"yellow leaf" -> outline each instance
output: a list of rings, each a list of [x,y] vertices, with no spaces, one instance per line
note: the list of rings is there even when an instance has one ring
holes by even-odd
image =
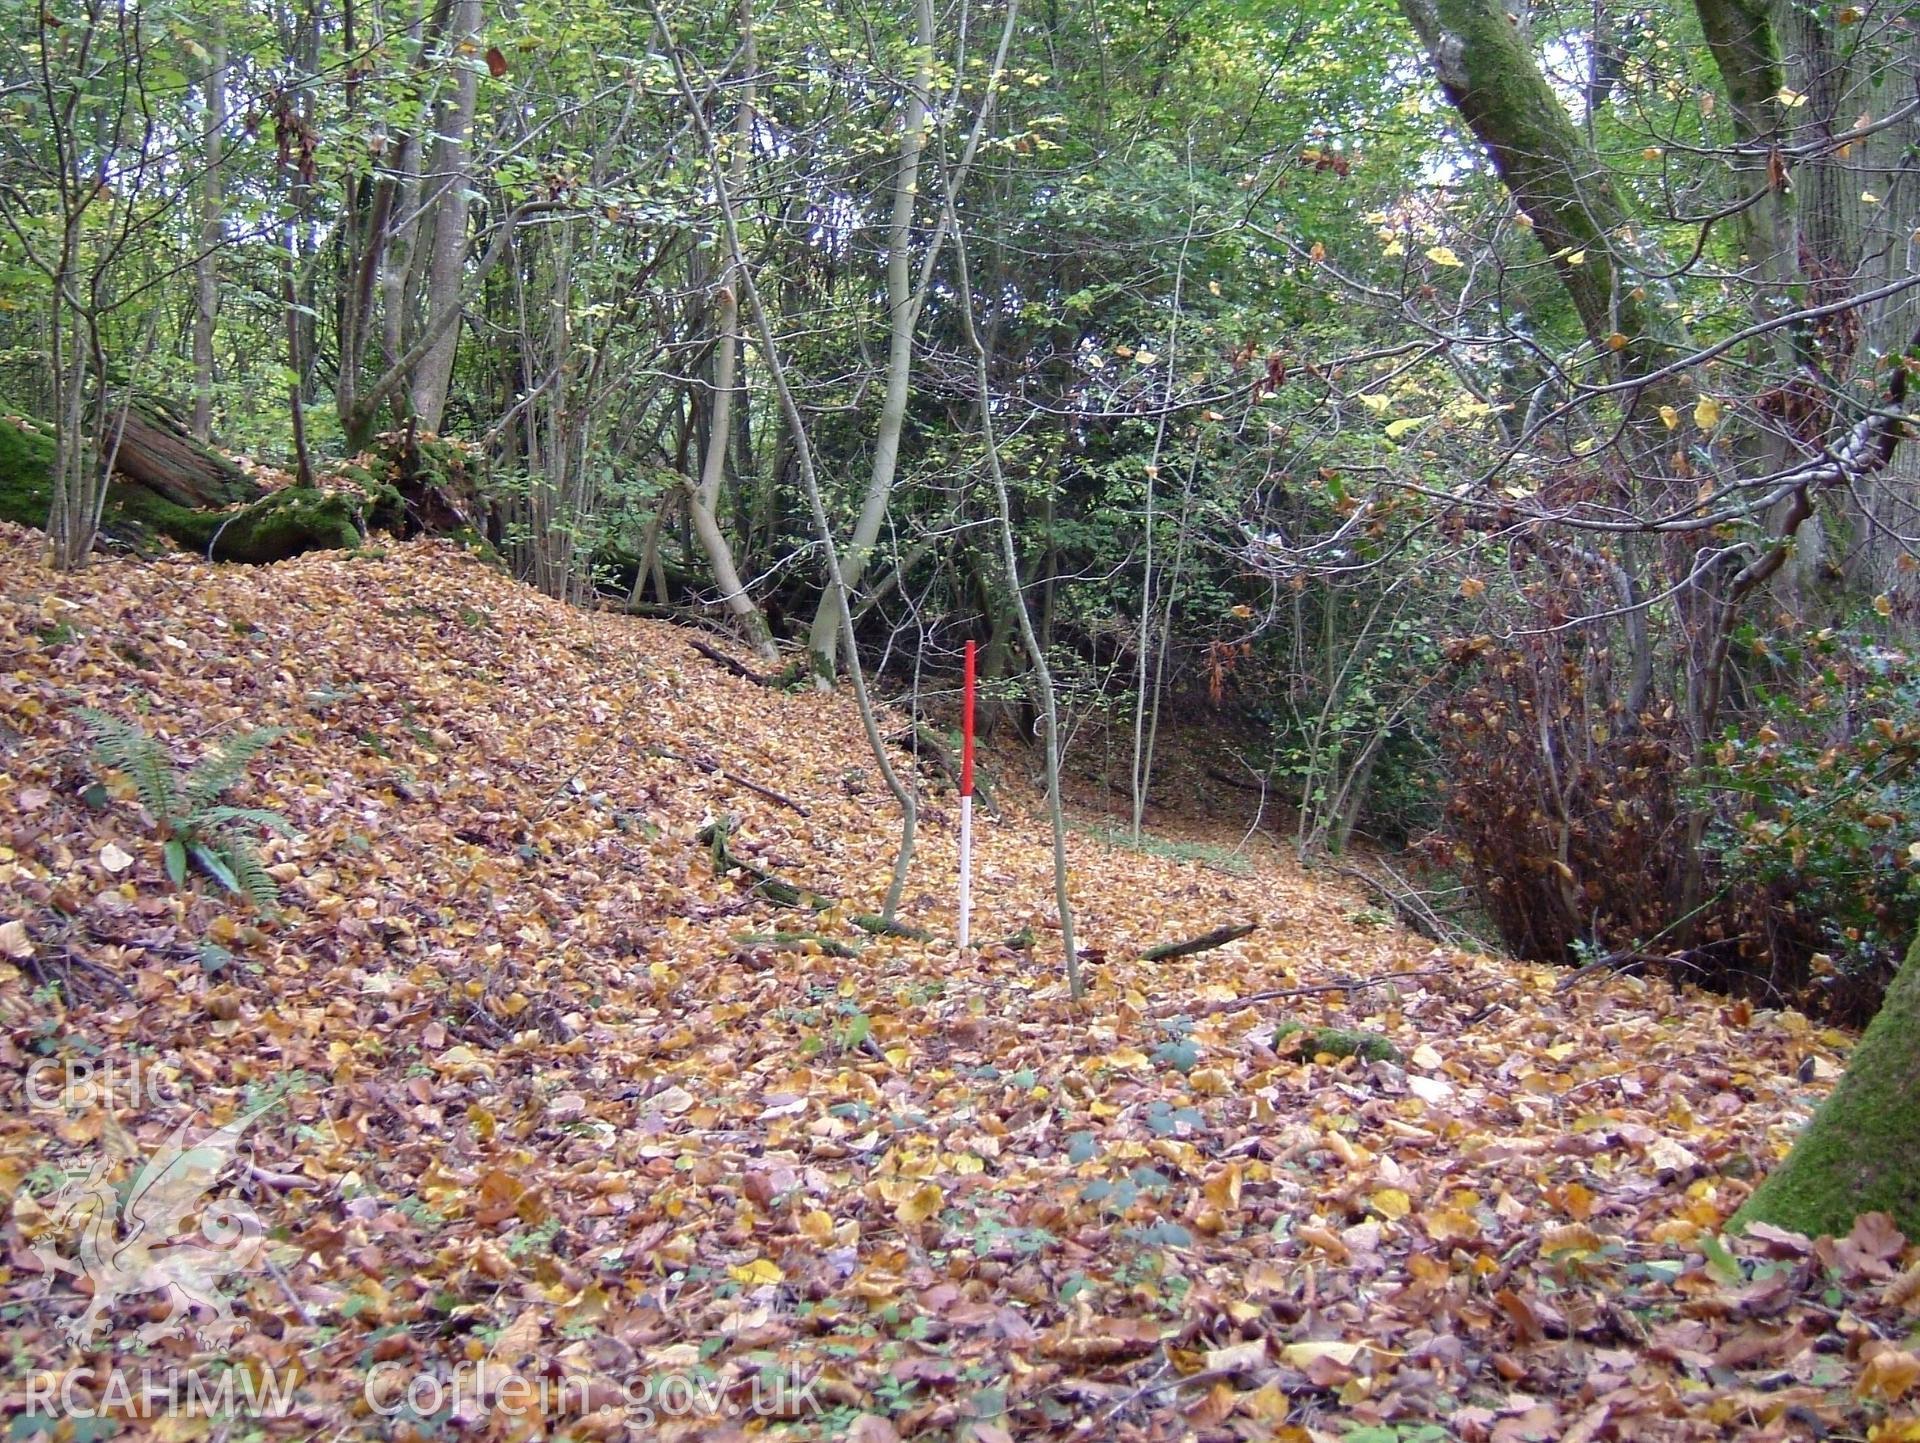
[[[215,1423],[211,1417],[190,1413],[169,1413],[153,1420],[149,1436],[157,1443],[190,1443],[210,1435]]]
[[[1397,440],[1411,432],[1427,424],[1431,417],[1422,416],[1402,418],[1388,424],[1385,428],[1385,434],[1390,439]]]
[[[1878,1397],[1895,1404],[1920,1381],[1920,1355],[1888,1346],[1867,1362],[1856,1385],[1856,1392],[1863,1397]]]
[[[1659,408],[1659,414],[1664,424],[1669,430],[1676,429],[1680,423],[1680,416],[1677,410],[1670,405],[1664,405]]]
[[[1776,98],[1782,106],[1790,109],[1801,107],[1807,104],[1808,99],[1805,94],[1787,87],[1782,87],[1777,93]]]
[[[1567,263],[1571,266],[1579,266],[1584,264],[1586,253],[1585,249],[1581,249],[1571,253],[1566,257]]]
[[[916,1188],[895,1207],[894,1214],[897,1220],[904,1225],[916,1225],[926,1221],[938,1212],[944,1203],[944,1194],[938,1185],[927,1181]]]
[[[430,1065],[437,1071],[465,1079],[474,1075],[491,1077],[494,1071],[493,1064],[483,1059],[469,1046],[461,1044],[448,1049],[432,1059]]]
[[[1426,250],[1425,255],[1434,264],[1446,267],[1459,267],[1464,264],[1455,252],[1448,246],[1437,245]]]
[[[25,959],[33,954],[33,945],[22,919],[12,919],[0,925],[0,952],[13,959]]]
[[[1466,599],[1476,599],[1484,594],[1487,588],[1485,581],[1475,577],[1464,577],[1458,587],[1460,596]]]
[[[834,1231],[833,1219],[829,1213],[819,1209],[812,1209],[802,1216],[799,1222],[799,1231],[812,1242],[823,1247],[831,1242]]]
[[[745,1265],[731,1266],[727,1270],[730,1277],[745,1286],[757,1286],[784,1282],[784,1273],[777,1265],[765,1258],[759,1258]]]
[[[1242,1172],[1239,1163],[1231,1163],[1224,1169],[1207,1180],[1203,1186],[1203,1195],[1208,1202],[1224,1211],[1231,1211],[1239,1206],[1242,1188]]]
[[[1693,414],[1695,424],[1703,430],[1711,430],[1718,425],[1721,413],[1717,401],[1708,396],[1702,396],[1697,399]]]
[[[1606,338],[1606,344],[1610,350],[1617,351],[1624,349],[1628,342],[1628,337],[1624,334],[1616,331]]]
[[[1559,1190],[1557,1198],[1560,1207],[1571,1217],[1580,1222],[1585,1222],[1591,1215],[1597,1199],[1593,1191],[1578,1181],[1572,1181]]]
[[[1367,1344],[1341,1341],[1311,1341],[1289,1344],[1281,1349],[1281,1359],[1294,1368],[1304,1368],[1317,1360],[1328,1359],[1343,1366],[1350,1366],[1366,1348]]]
[[[1240,1413],[1270,1428],[1275,1428],[1286,1420],[1289,1406],[1288,1396],[1276,1382],[1268,1382],[1252,1392],[1240,1394],[1236,1400],[1236,1407]]]
[[[1471,1241],[1479,1236],[1481,1229],[1478,1220],[1471,1214],[1459,1208],[1450,1208],[1439,1212],[1428,1214],[1424,1220],[1425,1228],[1430,1238],[1442,1244]]]
[[[1874,611],[1883,618],[1892,616],[1892,605],[1890,595],[1886,593],[1881,593],[1874,598],[1872,603]]]
[[[1407,1216],[1412,1207],[1411,1199],[1405,1191],[1395,1188],[1385,1188],[1374,1193],[1369,1201],[1371,1208],[1389,1221],[1397,1221]]]

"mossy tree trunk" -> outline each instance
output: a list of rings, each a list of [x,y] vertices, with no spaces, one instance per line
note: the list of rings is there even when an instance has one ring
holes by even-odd
[[[1771,1173],[1735,1217],[1734,1227],[1764,1221],[1813,1236],[1846,1234],[1858,1214],[1871,1211],[1888,1212],[1909,1237],[1920,1236],[1920,937],[1916,937],[1877,1017],[1862,1038],[1838,1087],[1818,1110],[1786,1159]]]

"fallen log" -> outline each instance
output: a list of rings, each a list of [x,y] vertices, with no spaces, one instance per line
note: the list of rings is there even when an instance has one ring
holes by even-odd
[[[1214,949],[1245,937],[1258,929],[1258,922],[1223,926],[1198,936],[1181,941],[1163,943],[1149,948],[1140,954],[1140,960],[1159,961],[1191,955]]]
[[[1267,1001],[1340,993],[1348,996],[1375,986],[1388,985],[1399,981],[1432,978],[1451,975],[1453,968],[1438,967],[1426,969],[1403,971],[1361,978],[1339,979],[1329,983],[1268,990],[1220,1001],[1198,1004],[1182,1001],[1160,1007],[1149,1013],[1150,1017],[1204,1016],[1243,1008]]]
[[[325,489],[292,487],[266,491],[224,458],[193,441],[143,422],[142,443],[129,452],[124,436],[102,515],[102,536],[144,552],[171,545],[217,561],[271,563],[309,550],[359,547],[370,528],[391,523],[397,515],[397,493],[378,483]],[[51,429],[0,419],[0,519],[42,529],[48,517],[55,446]],[[129,464],[155,479],[154,485],[134,478]],[[203,506],[176,498],[209,497],[215,504]]]
[[[1265,786],[1243,780],[1216,767],[1208,766],[1204,773],[1210,778],[1234,789],[1257,795],[1266,796],[1268,790]]]
[[[1297,1021],[1283,1021],[1276,1029],[1273,1040],[1273,1049],[1308,1058],[1324,1055],[1340,1058],[1355,1056],[1366,1062],[1378,1061],[1399,1062],[1402,1054],[1389,1038],[1377,1032],[1326,1027],[1312,1028]]]
[[[144,487],[176,506],[191,509],[220,509],[260,499],[263,490],[232,461],[193,437],[188,425],[161,403],[148,398],[134,398],[128,401],[113,457],[115,472],[126,483]]]

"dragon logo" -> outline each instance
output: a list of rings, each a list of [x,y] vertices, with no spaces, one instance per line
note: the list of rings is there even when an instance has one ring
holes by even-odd
[[[138,1330],[138,1339],[147,1344],[184,1332],[202,1347],[229,1343],[240,1325],[219,1285],[224,1277],[250,1268],[264,1251],[264,1230],[256,1215],[242,1206],[207,1197],[234,1156],[243,1132],[275,1103],[270,1101],[191,1142],[184,1122],[141,1167],[123,1193],[109,1178],[118,1160],[139,1161],[137,1148],[117,1128],[109,1131],[107,1153],[84,1175],[69,1178],[44,1202],[56,1235],[73,1240],[72,1259],[43,1244],[31,1251],[47,1270],[88,1278],[92,1292],[86,1310],[63,1326],[67,1339],[76,1345],[91,1342],[101,1331],[118,1299],[154,1291],[164,1292],[168,1313]],[[202,1242],[182,1240],[196,1216]],[[196,1322],[196,1309],[210,1316]]]

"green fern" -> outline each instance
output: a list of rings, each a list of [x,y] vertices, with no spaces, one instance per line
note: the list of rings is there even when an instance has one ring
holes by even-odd
[[[217,804],[219,798],[243,778],[250,763],[285,732],[279,728],[252,729],[227,739],[186,772],[177,772],[165,747],[136,725],[107,713],[88,709],[79,714],[96,741],[95,754],[100,765],[122,772],[131,780],[142,803],[154,819],[162,841],[166,873],[176,886],[184,887],[190,870],[197,870],[236,896],[244,897],[262,912],[273,912],[279,900],[278,889],[248,831],[255,829],[291,838],[298,834],[287,818],[272,810]]]
[[[211,803],[240,780],[253,759],[285,734],[285,729],[276,727],[251,730],[222,742],[216,750],[189,770],[182,783],[182,793],[189,807],[199,808]]]
[[[263,860],[251,842],[243,836],[228,834],[227,860],[239,885],[238,890],[249,899],[259,911],[270,913],[276,909],[280,897],[277,884],[267,871]]]
[[[216,806],[203,809],[195,814],[197,821],[206,826],[227,827],[236,824],[248,824],[290,838],[298,835],[296,830],[284,816],[268,809]]]
[[[125,773],[132,782],[143,805],[165,827],[182,808],[174,767],[165,748],[137,725],[102,711],[82,708],[78,714],[96,740],[95,754],[105,766]]]

